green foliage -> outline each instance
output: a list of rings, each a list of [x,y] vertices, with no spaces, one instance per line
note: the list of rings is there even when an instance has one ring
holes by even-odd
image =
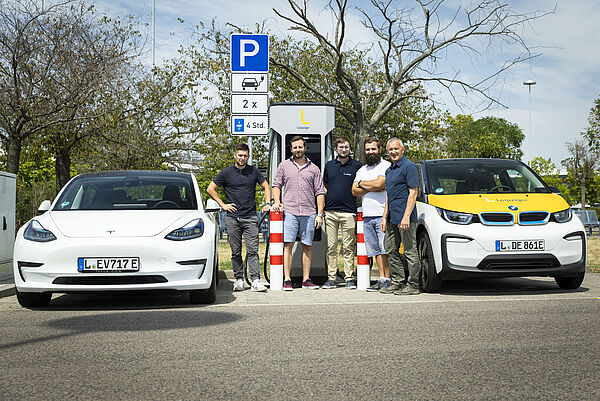
[[[547,185],[556,187],[561,192],[561,196],[571,205],[576,203],[577,195],[573,196],[574,190],[572,184],[568,179],[564,180],[559,177],[559,172],[556,167],[556,166],[551,160],[551,158],[546,159],[542,157],[537,157],[529,162],[529,166],[545,181]]]
[[[524,139],[524,135],[519,127],[515,124],[498,117],[485,117],[475,121],[471,116],[458,115],[456,118],[450,117],[447,119],[448,126],[446,138],[446,150],[449,157],[505,158],[520,159],[523,154],[520,148],[521,144]]]
[[[597,151],[600,151],[600,97],[594,101],[593,107],[591,108],[588,120],[589,125],[583,133],[583,135],[587,140],[591,147]]]

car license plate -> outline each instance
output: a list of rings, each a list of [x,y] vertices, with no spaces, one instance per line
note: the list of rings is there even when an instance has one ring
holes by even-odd
[[[78,260],[78,272],[90,272],[99,273],[106,272],[110,273],[119,272],[130,272],[139,271],[140,262],[139,257],[80,257]]]
[[[545,240],[496,240],[496,251],[500,252],[507,251],[539,251],[545,249]]]

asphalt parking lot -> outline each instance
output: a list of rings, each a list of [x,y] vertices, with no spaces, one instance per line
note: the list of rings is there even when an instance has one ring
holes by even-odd
[[[13,296],[0,299],[0,399],[320,399],[334,400],[395,399],[477,399],[596,400],[600,398],[600,336],[600,274],[588,274],[580,290],[561,291],[550,278],[522,278],[448,283],[439,294],[423,294],[416,296],[396,296],[345,289],[313,290],[295,289],[291,292],[232,292],[233,281],[221,280],[215,305],[190,305],[185,294],[56,294],[48,308],[22,309]]]

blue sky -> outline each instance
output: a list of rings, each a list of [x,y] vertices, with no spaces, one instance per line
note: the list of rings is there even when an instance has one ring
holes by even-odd
[[[529,45],[538,47],[542,55],[531,62],[522,64],[511,70],[502,84],[494,89],[507,109],[498,107],[478,112],[474,109],[459,109],[445,93],[432,89],[442,107],[454,113],[474,114],[475,118],[491,115],[499,116],[518,124],[527,136],[522,148],[525,162],[533,156],[550,157],[555,164],[560,165],[560,161],[568,156],[565,143],[578,139],[586,126],[589,112],[594,100],[600,97],[600,31],[597,27],[600,20],[600,0],[562,0],[555,2],[543,0],[520,1],[508,0],[511,8],[521,11],[545,10],[550,11],[556,6],[556,12],[532,23],[522,33]],[[278,18],[271,8],[275,8],[289,15],[289,8],[286,0],[223,0],[156,0],[156,56],[158,65],[164,59],[173,56],[179,45],[187,43],[189,28],[199,22],[210,22],[215,16],[219,24],[231,23],[251,29],[255,24],[265,20],[269,29],[276,34],[288,34],[287,24]],[[152,0],[92,0],[94,5],[112,15],[132,14],[150,23],[152,12]],[[502,54],[509,55],[513,49],[502,48],[492,57],[485,56],[475,60],[466,59],[459,61],[459,67],[464,74],[484,73],[487,68],[501,61]],[[350,12],[347,30],[351,39],[357,43],[367,44],[372,36],[361,27],[359,14]],[[331,18],[323,9],[324,0],[309,0],[309,7],[321,27],[331,26]],[[529,129],[529,100],[527,88],[522,82],[532,79],[537,82],[531,93],[531,133]],[[452,6],[462,1],[451,0],[448,5]],[[182,25],[177,18],[185,19]],[[400,3],[413,4],[410,0]]]

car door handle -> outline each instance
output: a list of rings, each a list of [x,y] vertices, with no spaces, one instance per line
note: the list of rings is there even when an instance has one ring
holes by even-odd
[[[6,216],[3,216],[3,230],[7,230],[7,223]]]

